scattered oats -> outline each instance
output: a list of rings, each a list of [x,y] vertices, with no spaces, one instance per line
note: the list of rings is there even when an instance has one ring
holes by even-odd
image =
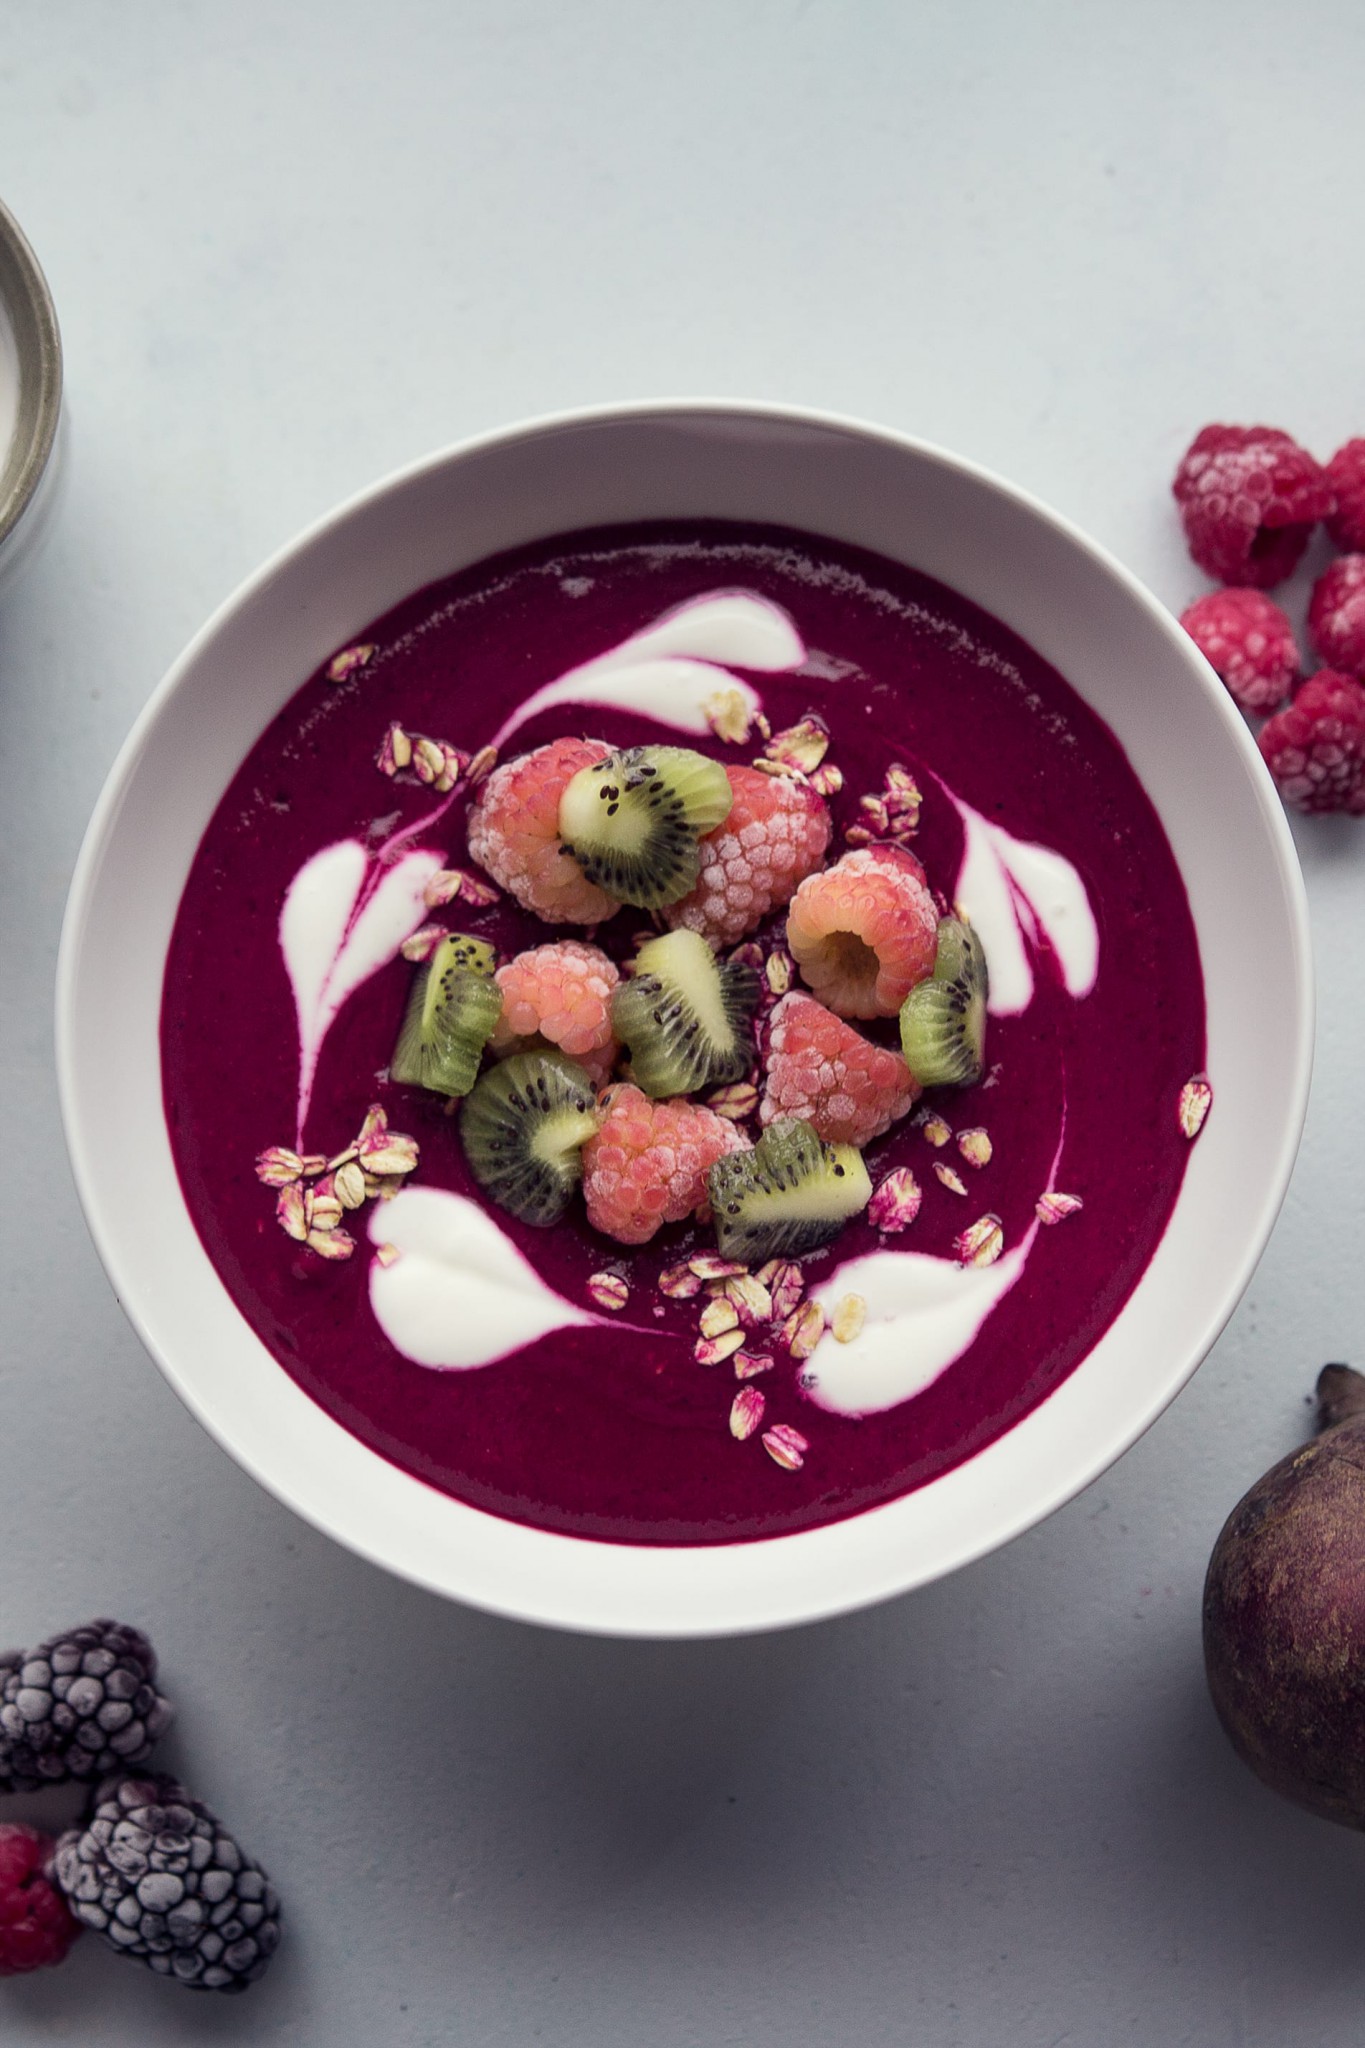
[[[1207,1075],[1201,1072],[1189,1080],[1181,1090],[1178,1105],[1178,1121],[1180,1130],[1187,1140],[1195,1139],[1201,1130],[1212,1105],[1213,1093]]]
[[[445,928],[436,924],[426,924],[408,937],[401,945],[400,952],[404,959],[416,964],[423,963],[430,959],[448,933]]]
[[[353,1159],[341,1165],[334,1175],[334,1186],[337,1197],[344,1209],[353,1210],[361,1206],[365,1198],[365,1174],[359,1164]]]
[[[699,1280],[725,1280],[745,1274],[750,1270],[742,1262],[726,1259],[717,1254],[704,1253],[695,1255],[687,1262],[690,1270]]]
[[[920,1127],[927,1142],[936,1148],[941,1148],[949,1143],[953,1137],[952,1129],[938,1113],[930,1110],[923,1110],[917,1113],[913,1121]]]
[[[486,778],[497,764],[498,752],[496,747],[489,745],[479,750],[468,764],[467,778],[471,786],[476,786]]]
[[[383,1178],[367,1174],[365,1180],[365,1191],[368,1198],[383,1201],[391,1199],[399,1192],[400,1182],[398,1178]]]
[[[768,741],[772,735],[771,725],[765,713],[760,709],[754,712],[754,726],[761,740]]]
[[[708,725],[717,738],[735,744],[743,744],[750,736],[753,720],[748,698],[737,687],[719,691],[704,701],[703,709]]]
[[[278,1188],[289,1186],[300,1178],[303,1172],[303,1159],[289,1148],[270,1147],[257,1156],[255,1167],[256,1175],[264,1184]]]
[[[942,1161],[934,1161],[933,1166],[934,1173],[941,1183],[953,1193],[964,1197],[967,1193],[966,1187],[954,1169]]]
[[[460,871],[459,898],[474,907],[487,907],[497,902],[501,892],[494,886],[481,878],[464,871]]]
[[[803,781],[807,779],[796,770],[769,758],[760,756],[753,759],[751,764],[754,769],[775,778],[783,778]]]
[[[848,1293],[835,1304],[830,1324],[831,1331],[837,1342],[844,1344],[851,1343],[860,1333],[865,1323],[867,1306],[865,1298],[856,1293]]]
[[[761,1390],[753,1386],[745,1386],[735,1395],[730,1412],[729,1424],[732,1435],[738,1440],[744,1441],[757,1430],[762,1420],[766,1406],[766,1399]]]
[[[807,1439],[789,1425],[779,1425],[764,1433],[761,1440],[770,1457],[784,1470],[800,1470],[809,1447]]]
[[[753,1354],[741,1349],[734,1356],[734,1368],[736,1379],[748,1380],[772,1369],[773,1363],[771,1356],[764,1354]]]
[[[811,787],[822,797],[829,797],[838,793],[843,787],[844,778],[840,769],[832,763],[824,763],[809,778]]]
[[[382,1267],[390,1267],[401,1257],[398,1249],[393,1243],[385,1242],[377,1246],[375,1250],[375,1260]]]
[[[896,836],[911,836],[917,830],[922,802],[922,795],[910,772],[902,764],[894,763],[887,770],[884,783],[884,801]]]
[[[923,1195],[909,1167],[901,1167],[890,1172],[875,1190],[868,1207],[868,1219],[877,1230],[884,1233],[900,1232],[913,1223],[919,1212]]]
[[[276,1211],[277,1220],[288,1235],[297,1241],[305,1241],[308,1234],[304,1192],[296,1183],[283,1188],[277,1198]]]
[[[998,1259],[1003,1248],[1003,1230],[999,1216],[987,1213],[954,1240],[954,1251],[963,1264],[975,1267],[989,1266]]]
[[[630,1291],[627,1281],[622,1277],[605,1270],[593,1273],[586,1282],[588,1294],[603,1310],[618,1311],[626,1306]]]
[[[700,1316],[699,1328],[703,1337],[714,1338],[739,1328],[740,1318],[732,1302],[722,1296],[708,1301]]]
[[[774,763],[779,771],[794,771],[797,775],[808,776],[821,765],[829,746],[830,736],[823,723],[807,717],[794,726],[772,736],[764,749],[764,759],[754,765],[764,768],[768,762]]]
[[[743,1346],[743,1330],[736,1328],[725,1332],[713,1339],[702,1338],[694,1345],[694,1357],[698,1363],[708,1366],[719,1363],[732,1356]]]
[[[824,1335],[827,1321],[823,1307],[817,1300],[807,1300],[785,1320],[778,1335],[795,1360],[803,1360],[810,1356]]]
[[[326,1259],[337,1261],[349,1259],[354,1252],[355,1242],[345,1230],[335,1229],[324,1231],[314,1229],[309,1232],[306,1241],[309,1247]]]
[[[731,1278],[723,1283],[726,1298],[735,1308],[741,1321],[749,1328],[770,1322],[773,1315],[773,1301],[769,1289],[752,1275],[745,1274]]]
[[[428,738],[419,738],[413,746],[412,770],[423,784],[431,784],[446,772],[446,755],[444,747],[439,743]]]
[[[793,1261],[779,1261],[773,1276],[763,1281],[769,1288],[772,1297],[774,1318],[785,1322],[796,1309],[805,1290],[804,1276],[799,1265]]]
[[[356,1159],[358,1155],[357,1146],[353,1145],[346,1148],[325,1163],[325,1171],[329,1173],[335,1173],[342,1167]]]
[[[1035,1206],[1035,1214],[1041,1224],[1054,1225],[1082,1208],[1084,1203],[1079,1196],[1049,1190],[1040,1197]]]
[[[864,826],[855,824],[845,828],[845,839],[850,846],[857,847],[866,847],[874,843],[875,835]]]
[[[728,956],[729,964],[749,966],[757,972],[761,972],[765,964],[765,957],[762,947],[754,941],[746,941],[737,946]]]
[[[788,953],[779,949],[769,955],[764,968],[765,979],[769,990],[774,996],[781,997],[790,989],[794,972],[794,961]]]
[[[341,682],[368,664],[376,651],[375,644],[356,644],[336,654],[329,662],[326,673],[329,681]]]
[[[329,1162],[321,1155],[306,1155],[302,1162],[302,1170],[304,1178],[315,1179],[328,1170]]]
[[[687,1299],[696,1296],[701,1291],[702,1281],[685,1262],[664,1270],[660,1275],[658,1283],[660,1293],[671,1299]]]
[[[731,1121],[741,1121],[751,1116],[757,1111],[759,1100],[758,1089],[750,1082],[738,1082],[718,1089],[704,1099],[707,1107],[715,1113]]]
[[[992,1144],[986,1129],[977,1127],[961,1131],[957,1134],[958,1148],[967,1163],[977,1169],[984,1168],[991,1161],[993,1154]]]
[[[424,905],[429,909],[434,909],[448,904],[460,896],[465,878],[462,872],[456,869],[445,869],[434,874],[426,884],[423,894]]]
[[[340,1225],[343,1214],[343,1204],[334,1191],[334,1183],[331,1176],[326,1176],[304,1195],[305,1216],[310,1234],[314,1232],[330,1232]]]
[[[878,795],[864,795],[859,800],[859,810],[862,823],[868,828],[875,837],[886,837],[889,831],[890,820],[885,801]]]
[[[418,1162],[418,1147],[413,1139],[392,1133],[387,1141],[377,1145],[363,1154],[364,1169],[368,1176],[378,1178],[406,1175],[414,1170]]]

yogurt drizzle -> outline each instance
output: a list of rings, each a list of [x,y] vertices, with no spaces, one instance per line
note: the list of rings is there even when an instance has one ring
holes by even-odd
[[[604,1322],[548,1287],[487,1212],[463,1196],[421,1187],[406,1189],[370,1221],[371,1240],[387,1249],[371,1268],[369,1298],[379,1324],[398,1352],[418,1364],[443,1371],[484,1366],[557,1329]],[[920,1253],[879,1250],[842,1263],[815,1296],[829,1311],[840,1295],[856,1291],[868,1302],[865,1327],[850,1344],[821,1343],[807,1389],[817,1405],[840,1415],[866,1415],[892,1407],[923,1391],[966,1351],[1024,1269],[1039,1229],[1035,1221],[1019,1244],[986,1269]],[[422,891],[445,857],[429,849],[401,850],[439,825],[461,788],[425,818],[395,834],[373,853],[355,838],[324,848],[300,869],[286,894],[279,936],[299,1018],[299,1149],[319,1055],[331,1023],[350,994],[393,957],[426,915]],[[750,592],[717,591],[667,612],[645,629],[534,692],[498,732],[496,745],[545,709],[568,705],[625,708],[690,734],[708,731],[710,706],[721,692],[738,691],[751,715],[762,710],[760,695],[734,669],[776,674],[798,670],[811,658],[785,610]],[[1007,1017],[1027,1010],[1036,986],[1031,956],[1044,944],[1054,953],[1067,993],[1079,1001],[1092,990],[1098,973],[1099,933],[1084,883],[1072,863],[1050,847],[1015,838],[935,779],[962,821],[964,846],[954,897],[981,937],[991,977],[990,1012]],[[1061,1158],[1065,1117],[1048,1185]]]

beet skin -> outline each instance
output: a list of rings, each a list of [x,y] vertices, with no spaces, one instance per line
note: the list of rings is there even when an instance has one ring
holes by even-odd
[[[1204,1590],[1203,1633],[1208,1684],[1216,1710],[1238,1754],[1267,1785],[1324,1818],[1365,1829],[1365,1377],[1345,1366],[1328,1366],[1318,1380],[1319,1435],[1266,1473],[1234,1508],[1215,1545]]]

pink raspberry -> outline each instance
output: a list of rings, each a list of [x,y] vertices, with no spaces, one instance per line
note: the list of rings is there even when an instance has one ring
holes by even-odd
[[[1259,747],[1287,805],[1305,812],[1345,811],[1357,815],[1365,812],[1365,687],[1354,677],[1323,668],[1302,685],[1290,705],[1268,720],[1258,736]]]
[[[0,1823],[0,1979],[60,1963],[82,1929],[53,1880],[52,1869],[56,1843],[33,1828],[15,1823]]]
[[[1243,710],[1250,712],[1270,711],[1283,701],[1299,671],[1298,651],[1290,621],[1276,603],[1258,590],[1233,588],[1209,593],[1196,601],[1181,615],[1180,622]]]
[[[726,766],[733,794],[732,808],[722,825],[699,841],[702,863],[699,879],[692,892],[665,912],[670,925],[696,929],[716,948],[728,946],[756,927],[770,911],[787,903],[799,883],[819,865],[828,846],[833,826],[824,799],[806,783],[740,766]]]
[[[1325,474],[1335,499],[1335,510],[1327,520],[1328,531],[1336,546],[1351,551],[1365,551],[1365,438],[1353,438],[1337,451],[1326,466]]]
[[[895,1015],[912,987],[932,973],[936,957],[938,912],[920,861],[904,848],[885,845],[851,851],[828,869],[804,879],[793,898],[787,921],[787,943],[805,981],[821,1001],[840,1016],[866,1018]]]
[[[582,1147],[583,1181],[589,1221],[596,1229],[626,1244],[643,1244],[664,1224],[682,1220],[706,1203],[706,1176],[716,1160],[749,1144],[732,1122],[686,1100],[652,1101],[632,1084],[622,1083],[608,1090],[601,1101],[605,1113],[601,1127]]]
[[[565,737],[502,765],[483,783],[469,817],[468,844],[471,856],[526,909],[550,923],[596,924],[612,916],[619,906],[599,888],[588,882],[574,858],[561,849],[558,820],[560,797],[569,780],[582,768],[603,759],[611,750],[602,742]]]
[[[491,1051],[499,1058],[543,1044],[556,1047],[583,1065],[598,1087],[606,1080],[618,1050],[612,1027],[611,997],[620,980],[617,967],[600,949],[577,940],[565,940],[526,950],[496,972],[495,979],[503,994],[503,1009],[491,1041]]]
[[[1309,642],[1327,667],[1365,677],[1365,552],[1341,556],[1328,567],[1314,586],[1309,603],[1307,621]]]
[[[1272,587],[1291,573],[1304,550],[1313,525],[1332,512],[1332,492],[1321,466],[1283,431],[1262,426],[1246,428],[1215,424],[1202,429],[1181,459],[1172,487],[1192,557],[1201,569],[1220,582],[1262,589]]]
[[[765,1126],[780,1116],[807,1120],[825,1141],[862,1146],[885,1131],[911,1108],[921,1091],[901,1056],[871,1043],[812,997],[795,990],[783,998],[771,1015],[769,1030],[766,1087],[758,1115]]]

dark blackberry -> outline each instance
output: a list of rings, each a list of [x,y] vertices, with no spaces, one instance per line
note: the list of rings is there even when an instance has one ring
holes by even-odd
[[[99,1785],[87,1827],[68,1831],[57,1844],[56,1879],[77,1918],[97,1932],[120,1953],[194,1989],[242,1992],[263,1973],[279,1939],[279,1901],[264,1871],[244,1853],[207,1806],[190,1796],[176,1780],[161,1774],[144,1777],[120,1774]]]
[[[28,1651],[0,1653],[0,1790],[28,1791],[68,1779],[89,1780],[143,1761],[173,1718],[173,1707],[155,1690],[156,1655],[149,1641],[139,1630],[102,1618],[65,1632]]]

